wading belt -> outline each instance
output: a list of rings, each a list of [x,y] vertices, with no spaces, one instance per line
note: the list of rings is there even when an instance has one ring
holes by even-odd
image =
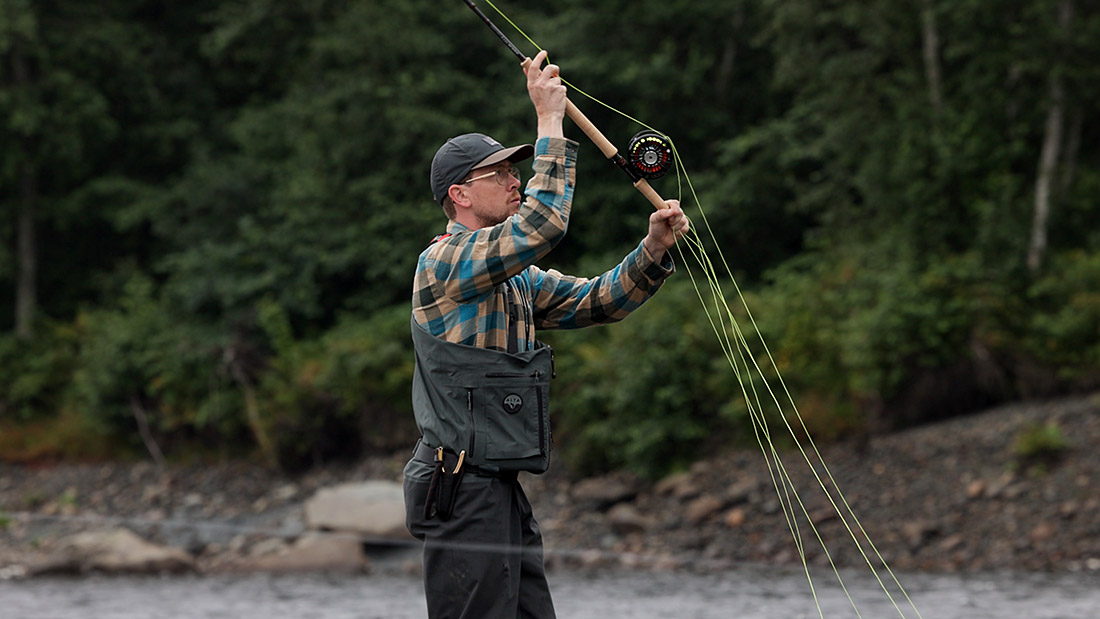
[[[517,475],[516,471],[501,471],[486,467],[479,467],[468,463],[464,461],[459,472],[485,477],[491,477],[505,479],[515,479]],[[430,464],[437,463],[438,449],[432,448],[418,440],[412,457],[418,461]],[[446,471],[454,472],[460,456],[448,450],[443,450],[443,466]]]
[[[463,477],[467,474],[515,480],[517,475],[515,471],[505,472],[493,471],[465,463],[465,450],[457,455],[440,448],[433,449],[418,440],[413,456],[415,460],[432,464],[434,469],[424,507],[424,519],[439,518],[442,522],[451,519],[456,501],[458,488]]]

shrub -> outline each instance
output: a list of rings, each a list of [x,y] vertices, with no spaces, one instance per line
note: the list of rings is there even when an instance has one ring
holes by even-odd
[[[735,424],[722,414],[728,403],[739,391],[713,332],[701,312],[695,291],[685,277],[667,282],[656,300],[646,304],[621,323],[573,332],[543,333],[544,339],[555,347],[558,378],[552,385],[556,445],[568,466],[584,474],[623,467],[653,478],[693,461],[715,436],[729,437]]]
[[[1041,361],[1055,368],[1064,380],[1095,382],[1100,368],[1100,252],[1073,251],[1054,256],[1046,274],[1034,283],[1029,292],[1031,306],[1030,321],[1024,348]]]
[[[226,367],[225,353],[229,338],[214,328],[178,314],[170,303],[156,296],[152,282],[143,278],[135,278],[127,286],[116,307],[88,312],[77,318],[83,336],[74,377],[76,404],[108,434],[123,438],[134,448],[140,448],[135,416],[142,413],[147,417],[150,429],[160,440],[182,444],[201,437],[208,446],[225,445],[239,439],[244,430],[240,396]]]
[[[347,317],[329,331],[314,339],[294,340],[284,314],[276,306],[268,304],[261,312],[263,327],[276,349],[260,379],[258,395],[265,424],[270,430],[280,465],[289,470],[296,470],[329,460],[359,456],[365,449],[408,449],[417,437],[412,415],[410,395],[413,366],[408,307],[403,305],[379,311],[364,320]]]
[[[67,392],[75,362],[78,343],[78,333],[71,325],[60,323],[46,323],[33,340],[21,340],[9,334],[0,335],[0,421],[29,421],[54,415],[61,407]]]
[[[1014,465],[1035,474],[1043,473],[1060,459],[1069,446],[1068,442],[1059,425],[1054,422],[1030,424],[1018,432],[1013,439],[1011,450],[1015,459]]]

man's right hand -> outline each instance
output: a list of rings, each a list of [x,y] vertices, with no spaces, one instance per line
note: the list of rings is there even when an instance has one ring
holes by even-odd
[[[527,88],[538,118],[538,133],[540,137],[563,137],[562,123],[565,115],[566,99],[566,87],[561,83],[560,72],[558,65],[550,64],[540,67],[549,54],[543,49],[526,65]]]

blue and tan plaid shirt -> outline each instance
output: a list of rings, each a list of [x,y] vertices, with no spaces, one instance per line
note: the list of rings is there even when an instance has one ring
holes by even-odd
[[[432,334],[450,342],[504,351],[509,350],[508,341],[514,338],[516,350],[530,350],[534,345],[534,329],[569,329],[619,321],[651,297],[675,268],[667,252],[662,264],[656,263],[641,242],[620,264],[596,278],[580,278],[534,266],[565,236],[574,192],[577,143],[570,140],[543,137],[535,144],[534,175],[526,186],[526,197],[517,214],[495,226],[474,230],[452,221],[445,237],[427,247],[419,257],[413,284],[412,309],[415,320]]]

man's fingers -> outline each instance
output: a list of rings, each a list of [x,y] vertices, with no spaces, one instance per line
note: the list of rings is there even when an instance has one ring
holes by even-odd
[[[541,66],[547,57],[548,53],[545,49],[538,52],[538,53],[528,66],[527,71],[528,82],[532,83],[541,75],[542,71]]]
[[[667,200],[668,208],[655,211],[651,214],[651,222],[655,224],[663,223],[676,238],[683,236],[690,230],[690,221],[680,208],[679,201],[675,200]]]
[[[665,200],[666,204],[668,208],[658,210],[653,213],[657,218],[658,221],[665,220],[671,225],[673,224],[672,218],[683,216],[683,212],[679,205],[679,200]]]

